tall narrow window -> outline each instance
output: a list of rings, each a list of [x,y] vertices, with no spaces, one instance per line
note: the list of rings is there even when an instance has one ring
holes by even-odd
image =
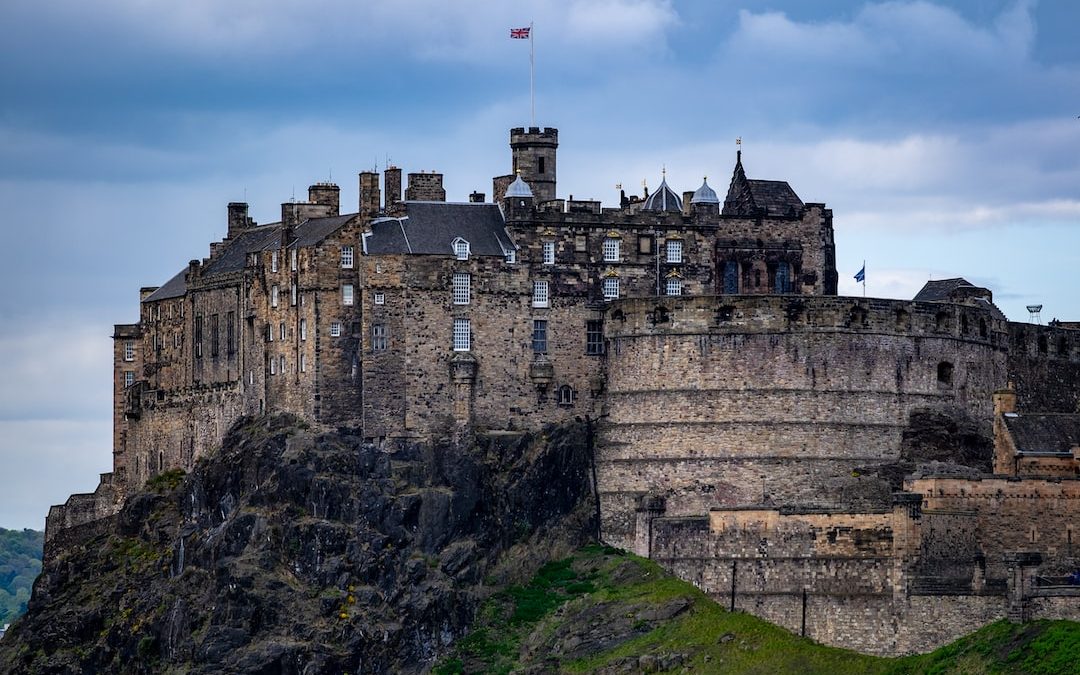
[[[274,329],[272,323],[266,323],[266,338],[267,342],[274,342]]]
[[[466,260],[469,258],[470,250],[469,242],[459,237],[452,242],[454,252],[458,260]]]
[[[538,174],[542,174],[546,173],[545,158],[543,155],[538,158]]]
[[[603,261],[606,262],[620,262],[620,240],[618,239],[609,237],[604,240],[602,245]]]
[[[604,299],[615,299],[619,297],[619,279],[616,277],[608,277],[603,280],[603,295]]]
[[[271,287],[271,307],[278,308],[279,298],[279,288],[276,284]]]
[[[306,372],[306,355],[301,354],[299,358],[299,365],[298,365],[300,373]]]
[[[471,275],[466,272],[454,272],[452,280],[453,284],[453,303],[456,305],[466,305],[470,303],[471,297]]]
[[[124,371],[124,384],[125,388],[134,385],[134,371]]]
[[[290,288],[290,303],[293,307],[297,305],[298,293],[297,284],[293,283]]]
[[[666,262],[672,264],[679,264],[683,262],[683,244],[682,240],[676,239],[669,239],[666,243],[665,247],[666,251]]]
[[[271,272],[278,272],[278,251],[274,250],[271,254]]]
[[[471,348],[471,321],[467,318],[455,318],[453,324],[453,351],[469,351]]]
[[[300,340],[304,342],[307,338],[307,326],[306,319],[300,319]]]
[[[533,293],[532,306],[536,308],[545,308],[550,306],[549,289],[549,282],[545,280],[537,280],[533,282]]]
[[[298,250],[294,247],[290,252],[290,263],[291,271],[295,272],[298,268]]]
[[[123,345],[124,351],[123,357],[124,361],[133,361],[135,358],[135,344],[133,340],[125,340]]]
[[[586,323],[586,354],[591,355],[600,355],[604,353],[603,332],[603,324],[602,320],[588,320]]]
[[[543,319],[534,319],[533,323],[532,342],[532,348],[534,353],[546,353],[548,349],[547,345],[548,339],[548,321]]]
[[[279,367],[281,374],[286,374],[286,358],[283,354],[279,358]]]
[[[555,242],[542,242],[542,249],[543,265],[555,265]]]
[[[683,283],[681,279],[673,278],[675,277],[666,279],[666,295],[671,296],[681,296],[683,291]]]
[[[342,287],[342,303],[346,306],[352,306],[354,302],[353,284],[344,284]]]
[[[786,262],[779,262],[776,268],[775,277],[775,293],[780,294],[786,294],[792,292],[792,288],[790,276],[790,265]]]
[[[235,354],[236,350],[235,311],[231,311],[227,313],[226,324],[226,345],[227,355],[231,355]]]
[[[203,318],[200,314],[195,317],[194,330],[194,340],[195,358],[202,358],[203,336]]]
[[[738,294],[739,290],[738,284],[739,280],[739,276],[738,263],[734,261],[730,260],[725,262],[723,279],[724,291],[725,294]]]
[[[349,245],[341,246],[341,267],[344,268],[349,269],[353,268],[354,260],[354,251],[353,246]]]
[[[557,391],[557,403],[561,406],[572,406],[576,396],[573,388],[569,385],[561,385]]]
[[[210,317],[210,352],[212,358],[217,358],[219,354],[219,316],[215,314]]]
[[[286,323],[281,321],[279,326],[280,332],[280,339],[285,342],[287,336],[286,329]]]
[[[269,360],[269,375],[276,375],[276,361],[272,355]]]
[[[372,347],[373,351],[385,351],[388,347],[388,335],[387,326],[384,324],[372,324]]]

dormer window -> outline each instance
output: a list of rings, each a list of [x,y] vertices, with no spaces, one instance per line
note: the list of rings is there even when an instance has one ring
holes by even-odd
[[[452,244],[454,252],[458,260],[468,260],[470,253],[470,246],[469,242],[459,237],[453,240]]]
[[[516,264],[516,250],[510,249],[505,252],[504,255],[505,262],[509,264]]]

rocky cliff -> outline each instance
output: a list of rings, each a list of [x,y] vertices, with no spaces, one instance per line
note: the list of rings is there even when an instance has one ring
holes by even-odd
[[[469,626],[476,610],[496,589],[533,573],[539,566],[576,548],[595,530],[589,475],[589,434],[583,423],[550,428],[542,434],[483,436],[466,443],[424,444],[398,441],[380,449],[345,431],[317,434],[289,416],[243,420],[228,436],[221,450],[200,463],[191,474],[163,473],[111,520],[64,537],[48,554],[28,611],[0,644],[0,672],[186,672],[319,673],[416,672],[431,666]]]

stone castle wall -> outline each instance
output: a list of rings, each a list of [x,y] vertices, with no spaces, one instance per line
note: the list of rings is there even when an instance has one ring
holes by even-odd
[[[1005,326],[976,310],[913,302],[831,297],[722,297],[628,299],[608,313],[607,415],[597,454],[604,534],[609,542],[627,546],[632,538],[634,503],[645,493],[666,497],[668,516],[698,515],[720,506],[763,504],[845,505],[862,493],[861,480],[851,474],[856,467],[898,459],[902,430],[914,408],[959,404],[989,422],[991,393],[1005,379]],[[960,333],[959,311],[990,322],[986,335]],[[947,364],[948,381],[942,381],[942,364]]]

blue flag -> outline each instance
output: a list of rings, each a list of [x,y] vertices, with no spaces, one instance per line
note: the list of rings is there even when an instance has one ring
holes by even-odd
[[[854,276],[854,279],[858,282],[865,282],[865,262],[863,266]]]

